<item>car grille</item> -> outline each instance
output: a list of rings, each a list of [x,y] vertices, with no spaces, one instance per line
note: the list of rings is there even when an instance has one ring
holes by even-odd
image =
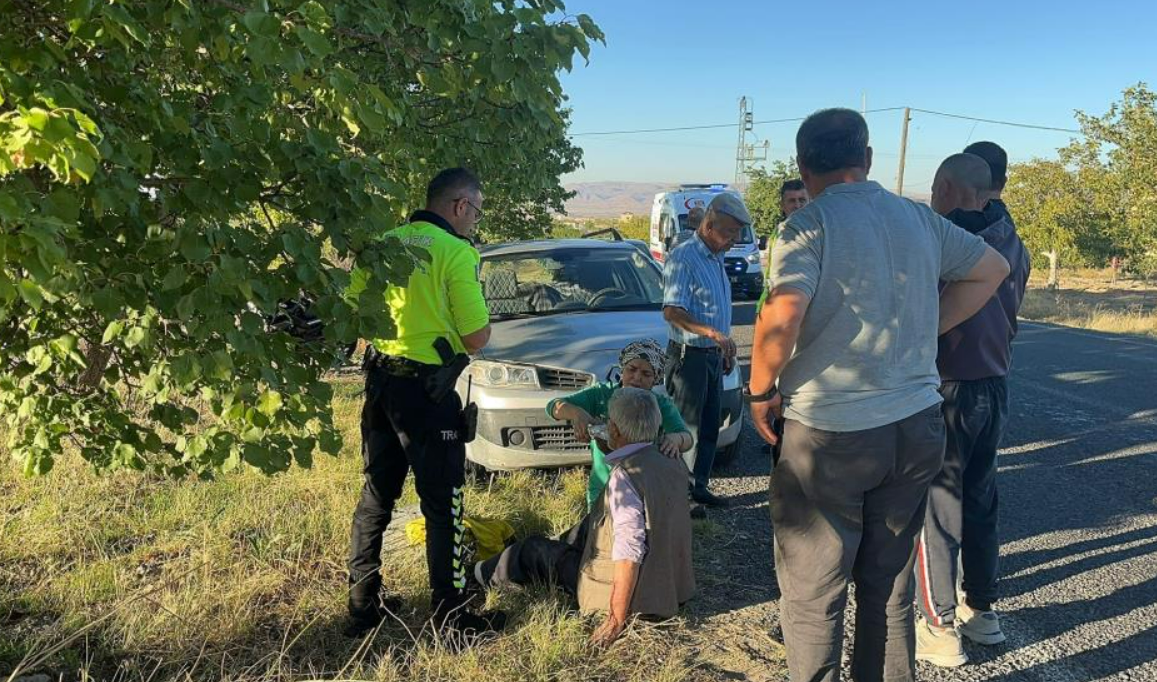
[[[748,268],[747,261],[743,258],[727,257],[725,260],[725,269],[729,275],[740,274],[746,273]]]
[[[543,450],[568,452],[585,450],[589,447],[588,443],[582,442],[576,439],[573,427],[567,425],[539,426],[531,427],[533,450]]]
[[[556,390],[576,390],[588,387],[592,384],[594,379],[592,375],[582,372],[562,369],[548,368],[538,368],[538,375],[540,384],[543,389]]]

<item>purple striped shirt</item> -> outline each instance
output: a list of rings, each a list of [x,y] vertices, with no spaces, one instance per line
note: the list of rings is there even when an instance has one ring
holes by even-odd
[[[641,497],[625,471],[620,467],[614,466],[617,462],[652,444],[647,442],[627,445],[606,455],[605,459],[612,468],[606,490],[608,509],[613,525],[612,561],[626,560],[641,565],[647,550],[645,508]]]

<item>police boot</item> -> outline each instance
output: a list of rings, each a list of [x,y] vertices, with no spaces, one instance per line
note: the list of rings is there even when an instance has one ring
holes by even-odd
[[[388,615],[401,613],[404,604],[400,598],[380,595],[381,577],[376,574],[356,582],[351,582],[348,603],[349,620],[345,629],[346,637],[360,637],[377,627]]]
[[[444,601],[435,607],[431,622],[435,629],[446,641],[449,646],[459,648],[470,645],[483,636],[501,631],[506,627],[507,613],[498,610],[475,613],[467,608],[473,603],[480,603],[482,599],[472,598],[466,598],[454,602]]]

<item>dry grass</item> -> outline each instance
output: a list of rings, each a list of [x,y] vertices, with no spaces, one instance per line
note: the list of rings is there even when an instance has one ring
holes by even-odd
[[[65,679],[138,680],[302,680],[318,678],[380,680],[684,680],[698,677],[687,630],[679,626],[636,627],[630,645],[616,647],[604,655],[592,655],[586,646],[591,624],[567,608],[564,598],[547,590],[489,594],[489,605],[508,609],[515,617],[511,632],[455,656],[422,627],[428,600],[423,550],[396,539],[387,552],[384,576],[387,589],[406,598],[410,609],[403,621],[388,624],[368,643],[341,637],[349,522],[361,479],[356,430],[360,400],[352,383],[342,382],[334,409],[346,438],[346,451],[338,458],[320,458],[313,469],[268,478],[252,472],[233,475],[214,482],[168,481],[127,473],[99,477],[66,456],[48,477],[24,480],[13,467],[0,467],[0,681],[18,665]],[[563,530],[576,520],[582,508],[586,473],[572,470],[558,475],[523,472],[467,492],[468,514],[509,519],[521,533]],[[408,487],[401,504],[414,503],[414,492]]]
[[[1157,285],[1148,282],[1132,280],[1111,281],[1111,275],[1108,271],[1083,270],[1062,273],[1059,279],[1060,286],[1054,290],[1044,287],[1044,273],[1034,273],[1021,312],[1022,318],[1106,332],[1157,336]]]

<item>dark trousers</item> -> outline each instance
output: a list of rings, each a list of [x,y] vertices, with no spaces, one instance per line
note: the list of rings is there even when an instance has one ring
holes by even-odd
[[[857,602],[852,672],[856,682],[915,680],[915,641],[911,574],[918,532],[924,520],[928,484],[940,470],[945,448],[945,426],[939,407],[932,407],[893,424],[858,432],[832,432],[813,429],[793,420],[786,421],[781,454],[770,483],[776,571],[781,593],[781,617],[790,676],[795,682],[836,682],[839,678],[848,583],[855,581]]]
[[[453,609],[462,603],[465,580],[462,552],[463,521],[462,488],[464,481],[465,446],[460,437],[461,401],[452,391],[439,403],[434,403],[425,390],[423,377],[393,377],[380,368],[370,368],[366,382],[366,398],[361,419],[365,483],[353,517],[349,563],[350,611],[355,616],[376,601],[380,585],[382,537],[390,521],[395,502],[400,497],[408,471],[413,470],[421,510],[426,522],[426,552],[434,609]]]
[[[963,565],[963,590],[971,607],[989,611],[997,597],[997,584],[999,552],[998,525],[997,453],[1008,418],[1008,392],[1006,378],[997,377],[973,381],[945,382],[941,389],[947,433],[947,447],[943,468],[930,487],[928,507],[917,560],[917,600],[926,618],[936,626],[953,624],[957,603],[958,566]]]
[[[500,554],[485,561],[481,568],[482,577],[486,584],[496,586],[504,584],[528,585],[534,583],[556,584],[572,596],[576,596],[581,560],[589,527],[589,514],[581,522],[559,537],[530,536],[509,546]]]
[[[685,423],[696,442],[694,464],[692,468],[695,487],[705,488],[710,478],[722,419],[722,396],[723,360],[718,348],[702,349],[687,347],[671,342],[667,350],[665,383],[667,392],[678,408]]]

